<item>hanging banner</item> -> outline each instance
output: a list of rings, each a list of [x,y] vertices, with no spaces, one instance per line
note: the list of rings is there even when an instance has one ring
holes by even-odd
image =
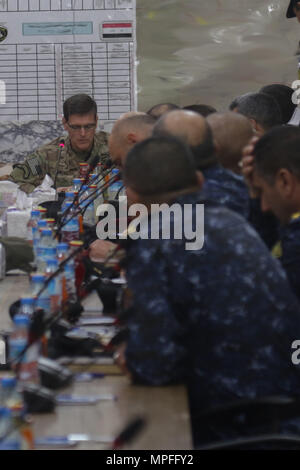
[[[0,78],[1,90],[5,90],[5,100],[1,94],[0,107],[0,120],[56,120],[62,117],[62,105],[66,98],[78,93],[86,93],[93,97],[98,104],[100,120],[103,125],[114,121],[122,114],[136,108],[135,54],[136,30],[136,0],[0,0]]]

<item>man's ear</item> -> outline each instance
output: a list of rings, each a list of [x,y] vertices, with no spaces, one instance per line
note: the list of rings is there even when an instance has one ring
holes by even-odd
[[[131,146],[136,144],[137,142],[137,137],[135,133],[131,132],[129,133],[128,133],[126,137],[127,143]]]
[[[288,198],[292,196],[294,192],[296,185],[298,185],[298,182],[295,176],[289,170],[285,168],[282,168],[278,170],[276,177],[276,186],[277,188],[283,196]]]
[[[62,123],[65,130],[68,131],[67,122],[65,118],[63,116],[62,121]]]
[[[196,172],[197,182],[199,189],[202,189],[204,182],[205,179],[203,173],[201,171],[197,170]]]

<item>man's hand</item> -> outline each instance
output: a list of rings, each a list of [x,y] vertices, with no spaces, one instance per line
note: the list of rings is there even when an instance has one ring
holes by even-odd
[[[11,175],[6,174],[8,175],[4,175],[0,176],[0,181],[9,181],[9,176]]]
[[[241,168],[245,181],[249,188],[250,196],[252,198],[257,198],[259,194],[255,190],[253,186],[253,178],[254,162],[254,158],[253,153],[255,145],[259,139],[258,137],[253,137],[250,141],[248,145],[243,149],[243,156],[241,162]]]
[[[73,190],[72,186],[68,186],[70,187],[61,187],[57,188],[57,192],[59,193],[60,192],[72,192]]]
[[[101,240],[95,240],[90,246],[89,256],[93,261],[97,261],[102,262],[108,257],[109,257],[116,248],[115,244],[109,241]]]
[[[125,352],[126,348],[126,343],[122,343],[116,350],[114,354],[114,359],[115,363],[119,366],[122,372],[130,378],[132,378],[131,374],[127,367],[126,362]]]

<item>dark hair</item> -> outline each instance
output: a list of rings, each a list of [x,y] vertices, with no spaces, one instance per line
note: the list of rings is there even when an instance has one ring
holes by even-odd
[[[240,99],[237,105],[237,111],[245,116],[250,119],[253,119],[265,129],[266,131],[277,125],[283,124],[282,115],[279,106],[273,97],[264,93],[252,93],[245,96]]]
[[[279,106],[281,111],[283,123],[288,123],[292,117],[294,113],[296,106],[292,101],[292,96],[294,91],[291,87],[281,84],[271,84],[265,86],[261,88],[259,92],[267,94],[271,96],[275,99]]]
[[[161,103],[156,105],[155,105],[149,109],[146,113],[157,119],[164,114],[168,112],[173,110],[180,109],[178,105],[170,103]]]
[[[63,112],[65,120],[68,121],[72,114],[79,114],[83,115],[93,112],[96,118],[97,112],[97,105],[95,101],[88,95],[84,94],[78,94],[70,97],[64,102],[63,107]]]
[[[151,137],[135,145],[128,153],[124,166],[123,177],[126,185],[132,188],[138,193],[147,196],[182,190],[197,185],[196,170],[193,157],[188,147],[179,139],[172,137]]]
[[[257,143],[254,148],[255,168],[262,177],[271,183],[273,183],[276,175],[280,168],[285,168],[300,178],[300,131],[299,127],[286,125],[275,127],[265,134]]]
[[[233,100],[230,104],[229,106],[229,110],[233,111],[238,105],[241,100],[247,96],[251,95],[252,93],[253,92],[250,92],[243,94],[236,97]]]
[[[194,104],[183,107],[182,109],[187,110],[189,110],[198,113],[204,117],[208,117],[207,116],[216,112],[218,111],[213,107],[209,105],[201,104]]]

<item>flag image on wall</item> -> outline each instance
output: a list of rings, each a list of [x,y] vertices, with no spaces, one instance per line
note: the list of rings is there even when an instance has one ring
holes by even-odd
[[[105,125],[117,119],[121,114],[136,109],[135,57],[136,45],[136,0],[0,0],[0,82],[5,84],[6,97],[0,101],[0,121],[23,120],[56,120],[62,117],[62,104],[68,97],[78,93],[86,93],[93,97],[99,107],[101,124]]]

